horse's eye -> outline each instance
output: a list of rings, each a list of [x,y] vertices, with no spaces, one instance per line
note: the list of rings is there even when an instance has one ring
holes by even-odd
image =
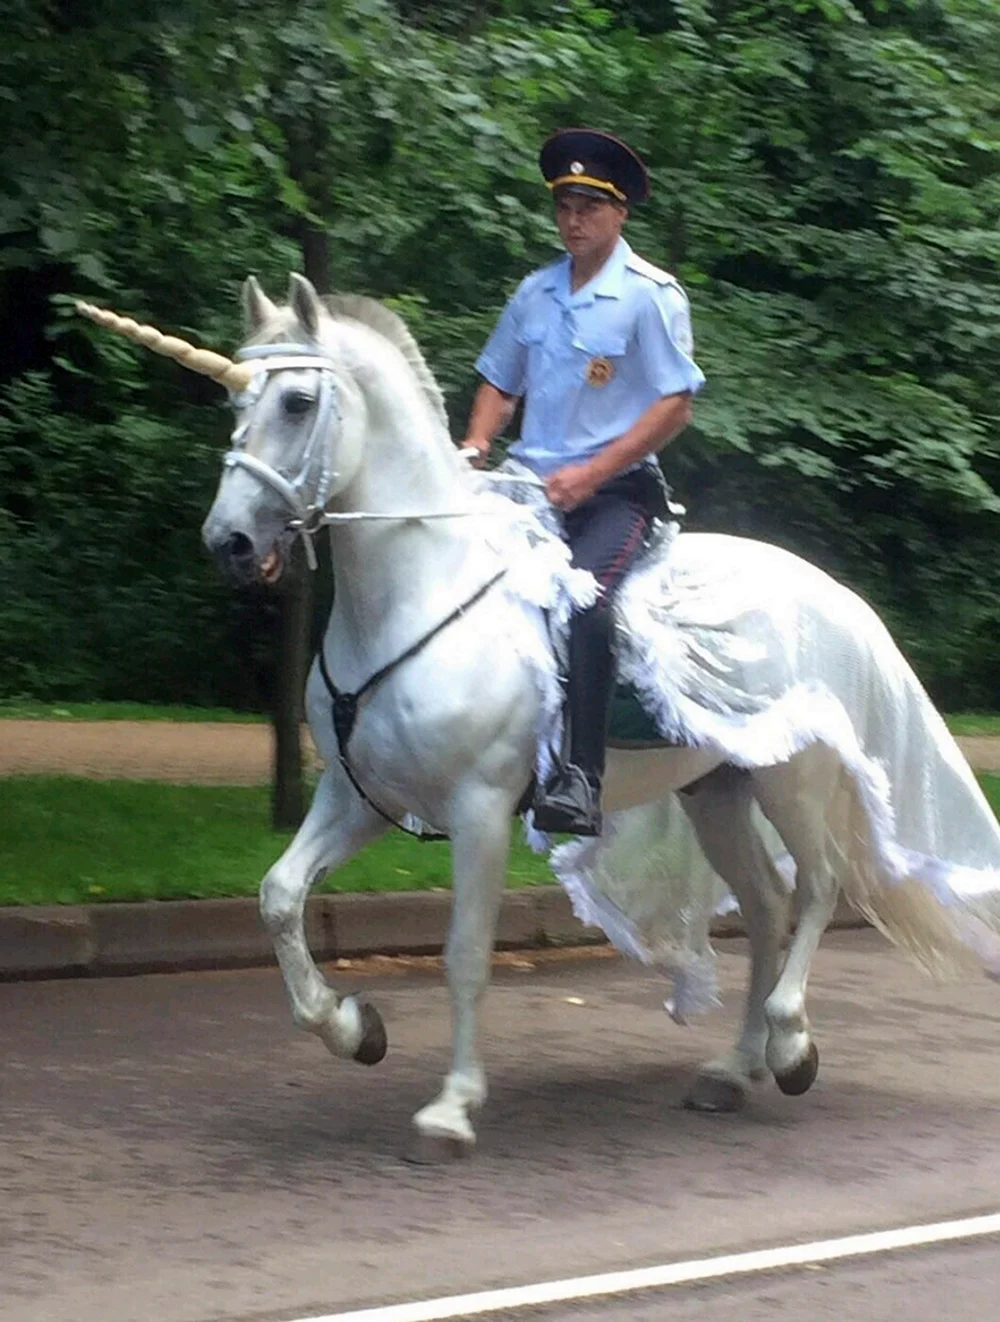
[[[314,402],[313,396],[305,391],[291,390],[284,395],[283,402],[283,407],[288,414],[298,417],[308,413],[313,406]]]

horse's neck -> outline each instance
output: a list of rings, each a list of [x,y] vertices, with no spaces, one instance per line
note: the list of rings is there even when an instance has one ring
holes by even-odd
[[[371,520],[332,525],[331,537],[334,578],[334,605],[327,631],[326,651],[339,671],[337,683],[354,685],[420,638],[466,600],[498,568],[475,517],[414,520]],[[452,514],[473,508],[474,496],[453,454],[444,446],[418,388],[366,380],[367,395],[378,389],[359,473],[335,502],[337,511],[377,514]]]

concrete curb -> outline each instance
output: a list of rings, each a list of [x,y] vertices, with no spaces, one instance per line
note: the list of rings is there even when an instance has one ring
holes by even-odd
[[[0,908],[0,980],[122,975],[263,966],[275,963],[270,940],[260,920],[255,898],[65,906]],[[378,954],[441,954],[447,933],[451,897],[449,892],[412,892],[385,894],[335,894],[315,896],[307,902],[306,930],[312,952],[319,961]],[[558,885],[505,891],[495,944],[502,950],[605,944],[603,932],[582,926],[574,917],[567,897]],[[746,935],[739,913],[715,921],[712,935],[722,938]],[[865,921],[841,901],[831,927],[864,928]]]

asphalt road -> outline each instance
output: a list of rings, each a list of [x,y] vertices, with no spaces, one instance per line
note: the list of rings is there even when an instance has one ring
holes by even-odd
[[[403,1163],[411,1113],[434,1093],[447,1061],[446,997],[438,968],[409,962],[327,970],[342,989],[363,986],[383,1009],[390,1035],[390,1055],[373,1070],[334,1061],[291,1024],[275,970],[0,985],[0,1317],[5,1322],[246,1322],[301,1318],[386,1302],[487,1289],[1000,1211],[1000,988],[984,980],[942,989],[924,979],[869,931],[831,935],[817,961],[810,1001],[822,1063],[815,1090],[796,1100],[765,1088],[739,1117],[704,1117],[678,1108],[697,1061],[718,1050],[731,1034],[746,965],[742,942],[721,944],[725,1009],[688,1030],[677,1029],[662,1011],[662,986],[644,971],[607,957],[513,960],[499,970],[485,1012],[492,1090],[474,1158],[440,1170]],[[995,1243],[986,1242],[589,1306],[546,1316],[682,1319],[707,1310],[716,1322],[779,1316],[785,1322],[856,1316],[872,1322],[906,1313],[915,1322],[994,1317],[1000,1279]]]
[[[978,1322],[997,1317],[1000,1286],[1000,1239],[977,1244],[902,1253],[887,1258],[795,1271],[716,1284],[647,1292],[618,1299],[551,1309],[532,1316],[538,1322],[642,1322],[830,1322]],[[517,1314],[495,1313],[494,1322],[514,1322]]]

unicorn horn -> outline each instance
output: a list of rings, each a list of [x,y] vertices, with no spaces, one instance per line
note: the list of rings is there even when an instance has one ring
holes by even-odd
[[[238,392],[247,388],[254,376],[253,368],[211,351],[199,348],[173,336],[166,336],[154,327],[80,301],[75,305],[78,313],[99,325],[111,330],[214,380],[231,391]]]

